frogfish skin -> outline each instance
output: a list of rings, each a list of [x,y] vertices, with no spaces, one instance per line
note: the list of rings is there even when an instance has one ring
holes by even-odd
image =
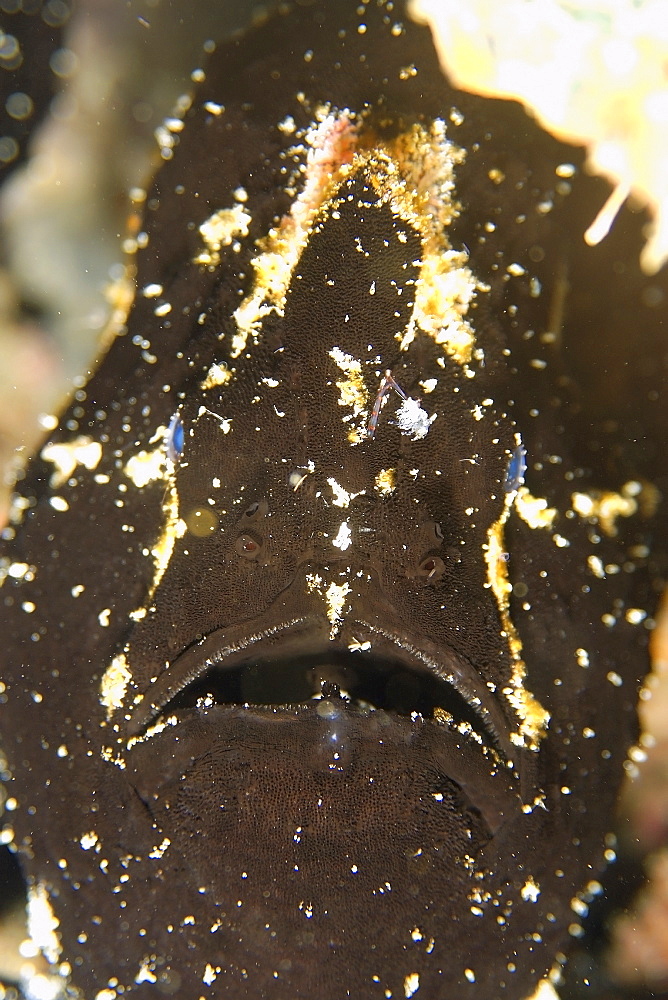
[[[544,135],[518,106],[456,92],[441,73],[428,30],[411,22],[402,3],[336,1],[293,6],[214,52],[176,137],[174,153],[152,181],[135,259],[136,299],[98,366],[19,479],[0,551],[0,727],[15,843],[33,904],[49,915],[48,957],[83,998],[182,998],[527,1000],[542,986],[600,884],[626,752],[637,737],[635,703],[646,663],[648,505],[628,457],[594,450],[595,419],[574,388],[579,344],[587,338],[581,235],[601,187],[582,172],[583,154]],[[567,272],[575,306],[555,324]]]

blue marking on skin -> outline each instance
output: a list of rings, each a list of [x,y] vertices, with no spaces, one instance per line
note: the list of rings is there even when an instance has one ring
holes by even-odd
[[[527,465],[526,460],[527,451],[522,443],[519,443],[512,452],[507,469],[504,484],[504,488],[506,492],[515,492],[524,482]]]
[[[167,457],[172,463],[176,464],[182,455],[184,447],[184,430],[179,413],[177,411],[171,418],[167,431],[165,439],[165,445]]]

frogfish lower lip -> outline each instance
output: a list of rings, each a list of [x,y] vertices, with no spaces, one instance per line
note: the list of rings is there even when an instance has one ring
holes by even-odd
[[[456,789],[463,813],[471,808],[482,825],[483,840],[489,840],[522,808],[522,796],[517,774],[493,751],[484,752],[464,731],[439,719],[414,718],[363,708],[332,692],[310,704],[277,707],[218,704],[176,713],[179,738],[175,743],[172,726],[156,726],[157,733],[134,741],[127,762],[133,785],[160,825],[174,822],[181,795],[205,782],[208,802],[224,801],[228,816],[244,801],[251,784],[256,804],[265,806],[262,789],[271,796],[273,784],[301,789],[307,802],[338,777],[336,799],[341,806],[346,800],[352,810],[372,785],[380,796],[375,810],[382,814],[385,788],[390,799],[397,791],[390,776],[403,785],[404,806],[419,827],[432,806],[442,801],[440,789]],[[424,780],[432,780],[434,787],[426,799],[422,788]],[[165,804],[169,815],[159,816]]]
[[[282,620],[278,625],[250,631],[248,627],[218,628],[183,650],[162,672],[127,719],[126,732],[130,738],[139,735],[162,712],[215,704],[254,706],[292,706],[321,699],[329,689],[360,707],[446,721],[470,732],[479,743],[493,750],[509,763],[516,755],[509,735],[509,725],[498,703],[472,664],[451,650],[440,650],[430,643],[379,624],[362,621],[347,621],[332,640],[319,615]]]

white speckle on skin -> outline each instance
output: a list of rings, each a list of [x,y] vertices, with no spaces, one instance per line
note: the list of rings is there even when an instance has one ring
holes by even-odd
[[[221,971],[221,967],[216,965],[215,969],[211,964],[207,963],[202,979],[205,985],[210,985],[214,982],[218,975]]]
[[[520,891],[521,897],[525,902],[529,902],[536,903],[541,892],[539,884],[530,876],[529,876]]]
[[[333,504],[338,507],[345,508],[349,507],[350,502],[358,496],[364,495],[365,490],[355,493],[350,493],[343,487],[332,477],[327,479],[328,486],[329,484],[334,494]]]
[[[288,482],[292,490],[296,492],[305,480],[308,474],[313,472],[315,470],[315,466],[312,461],[308,461],[306,465],[293,470],[289,475]]]
[[[34,885],[28,887],[27,896],[27,909],[28,935],[33,943],[45,956],[52,965],[59,960],[61,950],[60,942],[56,932],[59,922],[54,913],[50,903],[46,887],[40,881]]]
[[[340,526],[336,537],[332,541],[332,545],[344,551],[348,549],[352,543],[351,532],[348,524],[345,520]]]
[[[101,627],[108,627],[110,623],[110,619],[111,609],[107,608],[98,613],[98,620]]]
[[[200,385],[201,390],[206,390],[225,385],[230,382],[233,376],[231,370],[227,368],[224,364],[214,363],[209,369],[205,378]]]
[[[150,956],[145,956],[142,960],[137,974],[135,978],[135,984],[141,984],[142,982],[157,983],[157,978],[151,968],[154,963]]]
[[[412,973],[405,977],[404,982],[404,994],[407,999],[411,997],[419,990],[420,982],[420,978],[418,973]]]
[[[331,582],[326,591],[323,591],[324,579],[318,574],[307,574],[306,579],[307,592],[320,594],[325,601],[327,617],[331,625],[330,638],[334,639],[338,633],[347,595],[351,592],[351,588],[346,580],[341,585]]]
[[[52,508],[60,512],[65,512],[69,509],[69,505],[66,499],[62,497],[58,496],[53,496],[49,498],[49,502]]]
[[[437,414],[428,415],[418,401],[409,397],[403,400],[396,413],[396,423],[402,434],[408,435],[414,441],[423,439],[427,434],[431,425],[437,418]]]
[[[124,473],[132,482],[135,487],[142,488],[151,482],[165,477],[166,469],[166,457],[164,449],[161,447],[150,452],[143,450],[130,458],[123,469]],[[161,427],[159,436],[163,437],[167,433],[167,428]]]
[[[216,267],[220,262],[220,248],[231,245],[236,238],[247,236],[252,218],[243,208],[241,204],[237,203],[233,207],[223,208],[213,214],[203,223],[199,227],[199,232],[206,247],[195,258],[195,263],[209,267]]]
[[[72,475],[78,466],[82,465],[91,472],[96,468],[102,456],[102,448],[101,444],[86,436],[80,436],[69,442],[63,443],[49,443],[42,448],[40,456],[43,460],[53,464],[54,470],[50,478],[50,486],[55,489],[64,484]]]
[[[83,850],[87,851],[99,844],[98,834],[94,831],[90,831],[83,834],[79,841],[80,845]]]
[[[164,855],[166,851],[171,844],[170,838],[165,837],[162,841],[161,844],[156,847],[149,853],[149,857],[153,859],[161,859]]]

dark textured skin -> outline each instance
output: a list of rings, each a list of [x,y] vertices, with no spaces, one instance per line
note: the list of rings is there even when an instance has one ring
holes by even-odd
[[[418,995],[443,1000],[526,998],[550,967],[574,920],[571,899],[599,874],[627,748],[636,736],[635,692],[646,667],[644,629],[625,621],[624,610],[647,601],[644,570],[628,554],[645,536],[632,518],[612,540],[570,511],[572,490],[621,485],[632,471],[573,460],[590,428],[583,416],[569,417],[569,372],[558,345],[539,345],[524,333],[546,330],[556,274],[585,225],[595,183],[576,177],[570,197],[555,195],[555,165],[582,159],[543,135],[515,106],[453,93],[439,71],[428,31],[370,4],[361,35],[354,3],[327,3],[292,12],[216,53],[171,161],[159,171],[147,204],[148,247],[138,255],[137,288],[160,282],[172,312],[156,318],[156,300],[138,296],[127,323],[52,437],[61,442],[85,434],[104,445],[100,463],[51,488],[52,464],[36,457],[16,489],[31,505],[21,524],[5,533],[2,556],[35,567],[33,579],[7,575],[2,591],[1,732],[18,807],[11,820],[27,877],[47,886],[73,983],[88,999],[108,984],[134,997],[363,998],[408,996],[419,976]],[[272,314],[240,358],[230,357],[234,310],[251,288],[254,245],[291,206],[280,154],[295,141],[275,126],[290,114],[302,128],[319,102],[366,115],[365,126],[388,135],[459,108],[465,119],[447,132],[467,153],[455,176],[461,213],[448,230],[451,246],[469,249],[471,270],[490,287],[468,314],[485,357],[466,374],[423,333],[402,353],[394,336],[410,319],[421,248],[417,231],[379,202],[362,171],[345,183],[337,220],[326,208],[300,259],[282,317]],[[391,710],[368,713],[332,695],[335,719],[319,716],[313,701],[277,708],[240,696],[207,708],[187,702],[187,683],[233,646],[225,664],[274,660],[278,672],[295,659],[338,654],[344,671],[360,660],[347,650],[352,640],[372,642],[371,657],[416,672],[416,650],[458,689],[448,706],[474,720],[491,752],[449,725]],[[488,530],[504,510],[504,479],[518,431],[528,451],[527,486],[558,511],[552,530],[532,529],[512,509],[506,527],[512,618],[527,666],[526,686],[552,718],[536,749],[512,744],[519,722],[502,694],[514,667],[482,553]],[[172,476],[182,515],[207,505],[216,476],[214,532],[180,538],[154,595],[151,550],[163,528],[166,481],[135,487],[122,469],[179,408],[186,444]],[[393,422],[399,400],[391,391],[374,436],[352,448],[343,437],[335,367],[323,344],[368,359],[363,376],[372,403],[385,370],[436,419],[424,440],[412,441]],[[191,261],[203,249],[197,228],[244,186],[251,233],[209,270]],[[130,699],[108,721],[98,695],[103,672],[124,647],[133,673]],[[304,584],[314,575],[349,581],[348,612],[333,639],[321,596]],[[177,724],[128,748],[127,742],[172,705]],[[213,362],[230,364],[237,374],[227,387],[198,388]],[[627,569],[599,580],[586,565],[590,554]],[[358,495],[346,510],[332,505],[331,477]],[[397,468],[397,487],[389,497],[373,491],[378,472]],[[352,528],[353,547],[341,553],[329,543],[345,517]],[[311,461],[315,468],[295,490],[288,475]],[[424,397],[418,381],[437,375],[438,389]],[[155,363],[143,360],[137,338],[149,340]],[[489,397],[484,420],[473,420],[471,408]],[[556,207],[546,214],[535,209],[551,192]],[[539,275],[544,292],[531,296],[529,275]],[[219,117],[204,110],[204,100],[226,106]],[[128,615],[148,603],[148,615],[136,623]],[[68,502],[63,512],[48,503],[54,493]],[[98,842],[84,850],[80,840],[92,830]],[[541,264],[532,263],[531,247],[545,249]],[[524,276],[507,275],[513,262],[528,269]],[[579,648],[589,651],[589,667],[577,663]],[[491,169],[504,171],[503,184],[490,182]]]

